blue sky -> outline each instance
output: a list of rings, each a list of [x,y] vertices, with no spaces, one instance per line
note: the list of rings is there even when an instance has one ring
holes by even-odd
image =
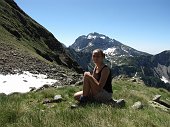
[[[75,39],[81,35],[86,35],[92,32],[97,32],[108,36],[119,41],[124,44],[141,51],[147,52],[152,54],[156,54],[161,52],[165,50],[170,50],[170,0],[15,0],[16,3],[30,16],[47,29],[61,42],[68,46],[74,43]]]

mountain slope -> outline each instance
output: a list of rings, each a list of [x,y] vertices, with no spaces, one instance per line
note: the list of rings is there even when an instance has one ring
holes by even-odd
[[[16,3],[12,0],[1,0],[0,3],[0,39],[1,51],[4,52],[0,54],[1,62],[1,72],[8,72],[9,70],[22,69],[22,70],[26,69],[31,70],[29,67],[31,63],[33,64],[31,67],[35,66],[35,68],[41,68],[41,67],[48,68],[49,64],[48,63],[59,65],[61,65],[65,68],[76,70],[76,71],[81,72],[81,70],[77,63],[71,59],[69,55],[67,54],[65,49],[59,41],[47,30],[42,26],[35,21],[19,8]],[[40,67],[38,64],[38,63],[42,63]]]
[[[165,51],[153,56],[146,56],[132,57],[128,58],[125,65],[115,65],[112,67],[112,71],[114,76],[122,75],[128,75],[128,76],[142,79],[145,83],[146,85],[154,87],[164,88],[170,91],[170,51]]]

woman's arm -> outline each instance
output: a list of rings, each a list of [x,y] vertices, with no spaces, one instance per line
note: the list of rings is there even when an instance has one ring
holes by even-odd
[[[101,73],[101,76],[99,82],[100,89],[101,88],[103,88],[106,83],[107,80],[110,73],[110,69],[107,67],[103,68],[103,69]]]

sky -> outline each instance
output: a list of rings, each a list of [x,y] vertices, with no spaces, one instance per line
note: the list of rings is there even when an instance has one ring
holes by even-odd
[[[82,35],[88,35],[89,33],[96,32],[103,34],[124,44],[140,51],[143,51],[152,54],[157,54],[165,50],[170,50],[170,0],[14,0],[22,10],[52,33],[59,41],[67,46],[69,46],[74,43],[77,38]]]

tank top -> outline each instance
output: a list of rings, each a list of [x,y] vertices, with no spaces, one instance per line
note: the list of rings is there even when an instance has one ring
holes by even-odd
[[[111,70],[110,72],[105,85],[104,85],[103,89],[110,93],[113,93],[112,88],[112,86],[111,81],[112,83],[111,74]],[[95,79],[99,82],[99,81],[101,77],[101,73],[104,68],[108,66],[106,65],[104,65],[102,69],[97,73],[96,72],[96,67],[94,71],[94,72],[96,76],[95,75]]]

